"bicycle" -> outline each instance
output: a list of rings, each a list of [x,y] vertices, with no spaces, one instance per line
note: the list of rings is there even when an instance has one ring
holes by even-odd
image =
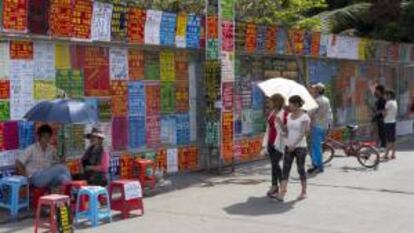
[[[347,125],[346,129],[347,128],[350,132],[350,137],[348,142],[336,140],[328,136],[323,143],[323,163],[326,164],[330,162],[335,156],[335,150],[339,149],[343,150],[345,154],[345,157],[356,157],[359,163],[363,166],[367,168],[373,168],[377,167],[380,162],[380,155],[377,149],[369,144],[360,142],[355,140],[355,136],[358,129],[358,125]]]

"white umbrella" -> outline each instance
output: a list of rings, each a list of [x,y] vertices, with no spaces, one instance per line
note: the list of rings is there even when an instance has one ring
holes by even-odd
[[[318,108],[318,105],[315,100],[306,88],[302,85],[292,80],[287,79],[279,77],[277,78],[273,78],[259,83],[258,85],[259,87],[267,97],[271,97],[275,94],[280,94],[286,98],[290,98],[292,96],[297,95],[301,97],[305,102],[302,109],[309,111]]]

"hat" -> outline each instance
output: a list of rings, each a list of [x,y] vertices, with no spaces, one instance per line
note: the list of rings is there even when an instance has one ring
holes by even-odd
[[[316,88],[325,89],[325,85],[323,83],[319,82],[311,86],[314,88]]]
[[[85,135],[86,138],[89,139],[92,137],[97,137],[103,139],[105,139],[105,134],[104,136],[103,131],[98,128],[94,127],[95,128],[92,128],[91,132]]]

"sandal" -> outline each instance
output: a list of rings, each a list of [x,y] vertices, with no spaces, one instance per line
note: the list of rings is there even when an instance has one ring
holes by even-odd
[[[278,193],[279,189],[276,185],[276,187],[273,186],[267,193],[267,196],[270,198],[274,198],[274,195]]]
[[[307,199],[307,194],[302,193],[302,194],[299,195],[298,200],[302,200]]]

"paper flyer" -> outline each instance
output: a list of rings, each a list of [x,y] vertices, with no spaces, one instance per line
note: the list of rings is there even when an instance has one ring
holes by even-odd
[[[160,45],[160,28],[162,16],[162,11],[154,10],[147,10],[146,18],[145,31],[145,44],[152,45]]]
[[[128,42],[133,43],[140,44],[144,44],[144,36],[146,20],[146,11],[143,9],[136,7],[129,7],[127,30]]]
[[[128,80],[128,52],[127,48],[121,48],[111,47],[110,50],[110,74],[111,80]]]
[[[187,18],[188,20],[187,14],[183,13],[177,15],[177,29],[176,33],[175,42],[176,46],[180,48],[185,48],[186,46],[186,42],[187,24]]]
[[[34,79],[37,80],[54,80],[56,71],[55,68],[55,44],[51,42],[45,42],[35,41],[34,44]]]
[[[112,17],[113,5],[111,4],[95,1],[94,3],[93,10],[92,23],[91,28],[92,40],[99,41],[110,41],[111,39],[111,27]]]
[[[49,18],[50,25],[50,29],[49,27],[50,32],[53,36],[60,37],[71,37],[73,32],[72,15],[73,9],[72,5],[72,1],[58,0],[51,0],[50,3],[50,20]]]

